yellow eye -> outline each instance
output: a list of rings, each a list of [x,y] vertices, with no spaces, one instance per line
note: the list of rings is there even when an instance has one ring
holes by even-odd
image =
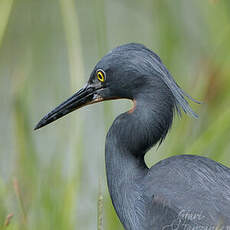
[[[105,74],[103,70],[98,70],[97,73],[97,77],[100,82],[104,82],[105,80]]]

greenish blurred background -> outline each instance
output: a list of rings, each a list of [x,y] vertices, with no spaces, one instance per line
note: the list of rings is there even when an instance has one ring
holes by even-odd
[[[118,45],[130,42],[142,43],[157,52],[180,86],[193,97],[205,103],[201,105],[191,105],[200,117],[196,120],[183,115],[181,119],[176,118],[169,134],[165,141],[158,149],[154,148],[147,154],[146,159],[149,166],[164,158],[175,154],[194,153],[210,157],[230,167],[230,36],[230,0],[179,0],[175,1],[169,0],[115,0],[0,0],[0,143],[0,229],[23,230],[29,229],[36,230],[102,229],[97,220],[102,219],[103,229],[116,230],[123,229],[111,205],[106,183],[104,161],[104,144],[106,132],[116,116],[130,107],[130,102],[124,101],[105,102],[82,109],[38,131],[33,131],[33,128],[40,118],[86,83],[92,69],[98,60],[111,49]]]

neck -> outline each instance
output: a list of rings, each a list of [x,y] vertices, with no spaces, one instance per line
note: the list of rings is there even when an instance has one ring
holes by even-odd
[[[116,118],[107,135],[106,142],[106,167],[107,179],[109,190],[113,204],[120,219],[127,229],[138,229],[138,227],[131,227],[131,221],[129,221],[129,216],[135,216],[135,209],[132,209],[133,203],[141,194],[141,181],[148,171],[148,169],[144,161],[144,156],[147,151],[151,147],[165,136],[172,120],[172,106],[163,106],[158,104],[154,104],[154,98],[143,96],[136,99],[135,108],[128,112],[122,114]],[[169,108],[169,111],[165,111],[160,108]],[[167,119],[169,115],[171,119]]]
[[[134,209],[130,209],[137,197],[138,196],[134,188],[144,176],[147,173],[148,169],[144,161],[144,156],[139,157],[123,147],[120,143],[120,140],[116,138],[116,134],[114,133],[116,125],[114,124],[110,129],[106,139],[106,147],[105,154],[106,168],[107,182],[112,202],[117,214],[125,229],[131,229],[135,230],[140,228],[132,226],[131,217],[134,217],[135,214]]]

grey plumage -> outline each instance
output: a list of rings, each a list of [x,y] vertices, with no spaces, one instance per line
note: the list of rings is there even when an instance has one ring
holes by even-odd
[[[109,189],[113,204],[120,219],[126,230],[145,230],[154,229],[161,230],[178,229],[182,230],[197,229],[215,229],[218,225],[225,229],[230,229],[230,169],[214,161],[204,157],[189,155],[183,155],[171,157],[159,162],[149,169],[146,165],[144,159],[145,153],[154,145],[162,142],[171,126],[175,110],[180,113],[181,109],[193,117],[198,117],[191,108],[187,100],[199,103],[183,91],[174,80],[158,56],[143,45],[131,43],[115,48],[100,60],[95,67],[86,86],[69,99],[52,111],[40,121],[36,127],[37,129],[65,115],[70,112],[83,106],[105,100],[124,98],[133,100],[135,105],[133,109],[118,116],[113,123],[107,135],[106,140],[105,152],[107,180]],[[97,77],[98,71],[102,71],[104,78],[100,81]]]

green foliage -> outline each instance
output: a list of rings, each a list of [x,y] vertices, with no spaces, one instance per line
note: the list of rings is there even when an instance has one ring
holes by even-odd
[[[105,135],[114,118],[120,113],[128,109],[129,105],[120,101],[110,102],[82,109],[55,123],[36,132],[32,129],[41,117],[83,85],[95,63],[107,52],[115,46],[129,42],[143,43],[157,52],[181,87],[195,98],[205,103],[201,105],[191,105],[199,115],[199,119],[195,120],[183,115],[181,119],[176,118],[171,131],[165,141],[159,148],[151,150],[146,158],[149,165],[174,154],[190,153],[204,155],[230,166],[229,159],[230,112],[229,108],[230,66],[230,27],[229,0],[159,1],[148,0],[140,1],[110,1],[102,0],[90,1],[58,0],[42,1],[22,0],[18,1],[8,0],[0,0],[0,105],[1,111],[0,128],[1,132],[0,141],[0,229],[14,230],[39,229],[56,229],[60,230],[77,229],[122,229],[111,203],[106,185],[104,165],[104,145]],[[102,179],[100,184],[98,177]]]

